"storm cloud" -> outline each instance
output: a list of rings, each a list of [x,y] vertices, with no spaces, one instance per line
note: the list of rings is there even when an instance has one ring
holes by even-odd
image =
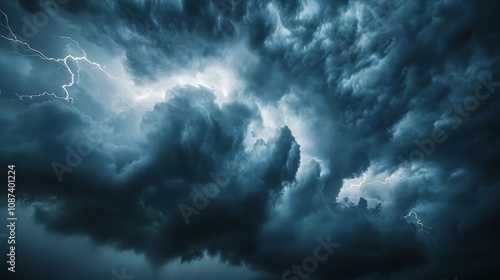
[[[44,274],[52,279],[109,279],[123,267],[138,279],[326,279],[492,279],[500,277],[497,264],[500,247],[500,188],[498,168],[500,164],[500,80],[498,15],[500,4],[493,1],[325,1],[320,0],[212,1],[178,0],[166,1],[19,1],[2,2],[0,53],[0,152],[2,165],[16,164],[19,256],[16,277],[29,280]],[[49,57],[84,56],[100,66],[68,58],[69,72],[63,62],[43,60],[33,48]],[[77,81],[67,89],[72,100],[64,100],[64,88],[73,73]],[[30,46],[12,42],[9,28]],[[1,274],[16,280],[3,268]],[[48,18],[42,25],[40,15]]]

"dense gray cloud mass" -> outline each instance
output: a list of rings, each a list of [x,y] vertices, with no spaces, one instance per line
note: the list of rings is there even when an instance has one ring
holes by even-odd
[[[1,268],[7,279],[35,279],[41,275],[54,279],[109,279],[123,267],[134,267],[136,279],[319,279],[500,279],[497,254],[500,249],[500,172],[500,57],[497,51],[500,4],[494,1],[406,1],[386,0],[368,1],[286,0],[246,1],[235,0],[105,1],[18,1],[3,1],[0,30],[0,153],[2,165],[16,164],[19,217],[18,241],[20,250],[16,275]],[[43,60],[31,47],[50,57],[83,56],[105,67],[70,59],[65,63]],[[22,243],[41,248],[49,240],[54,243],[49,251],[31,250]],[[62,100],[72,73],[76,81],[67,89],[72,100]],[[30,46],[14,42],[9,28]],[[83,251],[86,243],[100,249],[91,252]],[[82,256],[62,258],[70,250]],[[24,230],[38,232],[37,237],[20,233]],[[124,261],[117,267],[110,255]],[[1,242],[3,264],[7,246]]]

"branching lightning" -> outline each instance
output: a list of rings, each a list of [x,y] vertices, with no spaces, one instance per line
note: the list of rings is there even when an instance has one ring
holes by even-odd
[[[363,184],[368,185],[377,183],[380,184],[387,184],[389,177],[386,178],[383,182],[381,181],[375,180],[377,181],[366,182],[367,178],[366,173],[363,173],[363,179],[360,183],[356,184],[352,184],[349,186],[345,188],[347,189],[351,189],[353,187],[359,187],[363,185]]]
[[[4,39],[9,41],[12,43],[20,45],[24,51],[28,52],[28,56],[34,56],[46,61],[49,61],[63,64],[66,72],[70,75],[70,81],[60,86],[64,92],[64,96],[59,96],[54,93],[45,92],[37,94],[27,95],[19,95],[16,91],[16,95],[19,99],[28,98],[32,99],[36,97],[46,96],[50,96],[57,99],[61,99],[72,103],[75,103],[68,90],[76,83],[78,85],[80,78],[81,67],[79,66],[81,61],[93,69],[95,69],[103,73],[110,78],[117,80],[120,79],[112,75],[105,70],[106,66],[90,60],[87,58],[87,54],[77,41],[76,41],[70,37],[62,36],[60,37],[71,42],[67,46],[73,45],[75,47],[83,54],[79,56],[67,55],[63,58],[55,58],[46,56],[42,51],[32,47],[29,43],[21,41],[12,30],[9,24],[9,19],[6,13],[1,10],[0,11],[6,19],[5,24],[0,23],[3,27],[7,29],[11,36],[0,35]],[[75,63],[77,68],[75,73],[68,64],[70,61]],[[139,78],[128,76],[125,77],[128,78],[140,81],[145,84],[143,80]]]
[[[432,229],[431,227],[427,226],[425,226],[421,220],[418,217],[417,213],[415,211],[411,211],[406,215],[403,217],[406,219],[412,216],[413,214],[415,217],[416,223],[421,226],[421,228],[424,232],[431,233],[426,230],[427,229]]]
[[[441,246],[435,239],[431,232],[428,230],[432,230],[434,228],[424,225],[424,223],[418,218],[418,214],[414,211],[413,210],[403,217],[406,219],[410,218],[413,214],[415,216],[415,220],[418,225],[420,226],[421,230],[429,235],[437,246]]]

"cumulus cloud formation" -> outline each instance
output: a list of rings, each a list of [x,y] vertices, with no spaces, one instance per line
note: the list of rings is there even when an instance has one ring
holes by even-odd
[[[499,158],[500,66],[496,47],[500,41],[497,17],[500,5],[492,1],[325,1],[321,0],[211,1],[22,1],[2,3],[0,50],[0,153],[3,165],[16,164],[19,217],[18,242],[23,254],[19,255],[17,277],[28,280],[43,274],[56,279],[87,277],[108,279],[123,267],[138,279],[235,279],[455,279],[493,279],[500,276],[495,260],[499,246]],[[55,58],[85,54],[88,59],[106,67],[101,71],[92,64],[43,60],[33,49]],[[60,99],[73,72],[75,83],[67,89],[74,103]],[[12,41],[9,28],[31,47]],[[55,243],[53,250],[42,249],[48,239]],[[69,250],[82,256],[62,258]],[[33,251],[21,246],[34,243]],[[26,231],[39,233],[31,237]]]

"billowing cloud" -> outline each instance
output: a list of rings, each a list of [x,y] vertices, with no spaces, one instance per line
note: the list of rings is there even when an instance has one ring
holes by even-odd
[[[237,267],[244,279],[454,279],[488,279],[500,275],[494,261],[498,248],[498,167],[499,58],[495,48],[499,41],[496,20],[498,3],[460,1],[272,1],[42,1],[45,5],[25,0],[0,4],[9,19],[9,27],[31,46],[54,58],[82,52],[61,35],[77,40],[90,60],[99,62],[111,76],[88,65],[69,65],[81,78],[69,89],[74,104],[47,95],[22,99],[18,96],[48,92],[61,97],[61,87],[71,77],[61,64],[39,59],[30,50],[10,42],[6,19],[2,19],[0,102],[0,152],[3,162],[17,164],[19,202],[29,228],[44,227],[46,237],[65,242],[75,236],[86,238],[93,244],[139,263],[144,277],[194,278],[187,272],[171,272],[186,266],[203,270],[205,264],[217,262],[222,269],[209,275],[225,277],[223,267]],[[83,263],[106,252],[82,254]],[[67,279],[71,274],[68,268],[52,276]],[[34,276],[44,269],[34,265]],[[50,252],[59,256],[64,248]],[[101,275],[96,268],[88,275]]]

